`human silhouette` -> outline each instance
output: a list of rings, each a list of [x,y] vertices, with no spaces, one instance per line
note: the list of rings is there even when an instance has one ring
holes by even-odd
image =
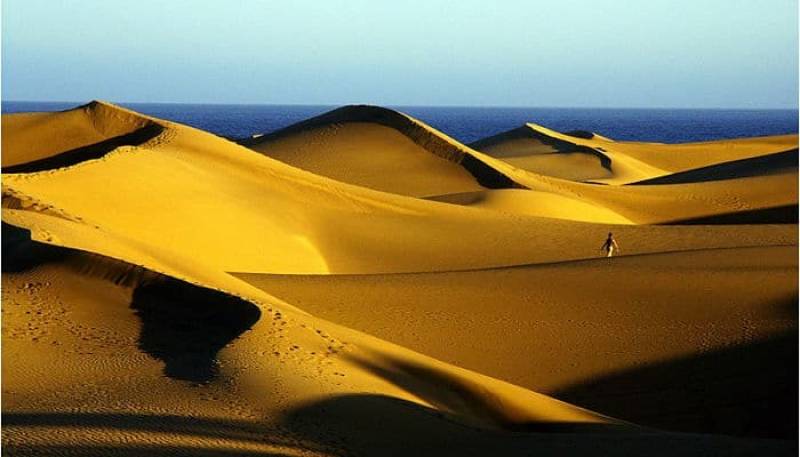
[[[612,257],[615,252],[619,250],[619,247],[611,232],[609,232],[606,240],[602,247],[601,246],[601,251],[605,251],[607,253],[606,257]]]

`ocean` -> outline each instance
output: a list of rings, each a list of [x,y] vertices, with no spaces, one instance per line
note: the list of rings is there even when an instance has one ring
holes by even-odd
[[[515,108],[493,107],[443,107],[389,106],[419,119],[461,141],[467,143],[517,127],[526,122],[532,122],[560,131],[589,130],[617,140],[674,143],[733,138],[798,133],[798,110],[658,109]],[[120,103],[121,105],[143,113],[193,126],[222,136],[239,138],[261,133],[267,133],[336,108],[336,106],[298,105],[234,105],[200,104]],[[2,113],[63,110],[82,104],[78,102],[10,102],[2,102]]]

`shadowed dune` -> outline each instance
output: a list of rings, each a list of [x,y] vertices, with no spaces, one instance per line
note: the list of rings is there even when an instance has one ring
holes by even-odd
[[[315,347],[333,357],[345,348],[319,328],[336,327],[330,324],[317,325],[309,315],[298,324],[290,308],[267,310],[270,320],[259,319],[259,308],[236,297],[160,276],[134,285],[110,280],[114,275],[88,274],[71,260],[86,254],[72,251],[64,260],[51,257],[24,273],[4,276],[6,288],[11,290],[12,313],[5,316],[18,325],[31,289],[36,291],[35,297],[50,297],[43,303],[45,316],[51,315],[51,306],[63,306],[63,294],[69,294],[68,312],[76,316],[66,320],[45,321],[47,332],[28,339],[16,330],[4,336],[12,349],[7,354],[14,358],[20,349],[34,356],[5,372],[5,377],[18,386],[19,367],[53,370],[73,376],[91,376],[93,360],[98,360],[105,377],[111,377],[120,388],[94,397],[85,407],[105,409],[118,401],[166,402],[186,409],[182,401],[192,391],[183,391],[189,386],[203,386],[227,400],[244,395],[248,405],[271,404],[273,397],[262,398],[261,389],[243,388],[256,379],[256,386],[262,382],[261,376],[224,368],[230,363],[286,353],[289,358],[276,357],[274,364],[260,364],[259,369],[296,379],[315,379],[323,390],[342,374],[315,361],[293,357],[292,352],[299,349],[298,343]],[[445,413],[455,422],[473,424],[479,434],[484,429],[514,427],[515,421],[564,423],[564,427],[580,427],[581,422],[614,425],[615,421],[555,400],[421,357],[412,355],[407,362],[417,370],[408,372],[409,384],[387,390],[407,400],[419,401],[417,386],[425,386],[429,393],[441,388],[448,400],[437,404],[436,409]],[[337,329],[365,351],[363,355],[349,350],[334,367],[355,377],[357,383],[370,389],[384,375],[366,366],[377,366],[390,357],[404,358],[408,351],[384,346],[378,341]],[[58,358],[43,367],[37,358],[50,356],[39,351],[41,341],[59,333],[64,326],[74,329],[89,324],[105,335],[114,327],[130,330],[131,318],[140,320],[140,329],[134,346],[124,336],[101,337],[107,347],[99,353],[91,338],[83,336],[73,352],[54,351]],[[68,434],[64,450],[92,450],[76,443],[94,441],[92,427],[76,417],[76,432]],[[192,382],[183,387],[161,383],[162,376],[153,376],[153,364],[137,357],[140,350],[164,366],[163,375],[172,379]],[[80,392],[93,392],[93,383],[74,390],[73,396],[60,397],[63,403],[82,402]],[[10,443],[32,439],[24,429],[12,428]],[[156,393],[165,389],[183,390],[181,395],[169,401]],[[277,342],[290,327],[293,333],[306,329],[307,336],[297,335],[290,341]],[[104,265],[115,268],[124,268],[123,262],[108,259]],[[44,420],[36,430],[60,426]],[[312,392],[298,392],[301,398],[315,398]],[[162,431],[175,440],[176,431],[167,429]],[[108,374],[105,369],[109,362],[117,368]],[[124,317],[127,300],[133,312]],[[39,384],[53,382],[44,377],[37,377]],[[83,315],[84,323],[77,325],[72,321]],[[235,347],[246,353],[230,354]],[[165,449],[182,450],[173,444]],[[284,321],[283,313],[289,314],[291,320]]]
[[[798,206],[794,204],[775,207],[746,210],[709,216],[705,216],[694,218],[665,222],[665,224],[678,225],[714,225],[737,224],[797,224],[798,220]]]
[[[530,449],[543,456],[580,455],[599,452],[609,456],[624,456],[633,454],[698,456],[713,455],[745,456],[750,455],[787,456],[796,451],[789,442],[761,440],[757,441],[704,435],[661,434],[645,431],[630,434],[530,433],[524,434],[481,430],[461,425],[428,408],[380,395],[349,395],[312,402],[287,412],[276,426],[258,422],[225,419],[193,418],[171,415],[103,413],[25,413],[3,414],[4,425],[15,431],[36,427],[52,427],[68,431],[103,428],[108,435],[139,436],[166,434],[182,436],[183,442],[141,442],[137,440],[107,444],[95,443],[82,445],[45,443],[29,446],[6,446],[6,450],[16,455],[139,456],[144,454],[158,456],[220,456],[361,455],[404,455],[441,456],[530,455]],[[397,436],[408,437],[398,443]],[[229,444],[221,450],[219,442]]]
[[[20,273],[43,265],[54,264],[60,265],[82,276],[95,278],[132,289],[130,307],[141,321],[138,348],[165,363],[164,374],[171,378],[195,382],[210,382],[216,375],[216,353],[251,327],[261,317],[259,308],[244,300],[218,291],[200,287],[146,270],[139,266],[98,255],[55,246],[31,240],[30,231],[3,222],[3,273]]]
[[[603,186],[551,175],[472,149],[401,113],[377,107],[349,106],[241,144],[183,125],[151,118],[100,101],[65,112],[3,115],[3,357],[3,421],[3,449],[15,455],[457,455],[790,455],[798,451],[790,413],[796,383],[797,295],[796,173],[783,152],[796,136],[689,145],[626,144],[584,132],[561,134],[530,123],[520,133],[541,163],[579,177],[604,172]],[[619,239],[622,258],[601,259],[600,244],[610,230]],[[683,172],[672,179],[693,182],[628,186],[621,184]],[[748,162],[777,172],[751,172]]]
[[[798,368],[797,332],[793,331],[748,344],[709,351],[700,355],[646,365],[588,380],[584,383],[568,386],[554,393],[557,398],[649,426],[672,430],[770,438],[796,439],[798,434],[797,404]]]
[[[322,443],[340,443],[357,455],[463,455],[474,456],[497,455],[529,455],[533,453],[546,456],[599,454],[611,456],[637,455],[643,453],[650,455],[711,455],[715,454],[744,455],[761,452],[772,455],[790,455],[795,446],[786,442],[759,440],[757,446],[753,446],[754,442],[727,437],[710,438],[706,435],[688,435],[656,433],[644,430],[633,433],[606,433],[588,431],[583,433],[532,433],[482,432],[438,419],[433,411],[381,396],[346,396],[319,402],[291,412],[284,420],[292,429],[302,431],[303,435]],[[397,436],[409,437],[398,444]]]

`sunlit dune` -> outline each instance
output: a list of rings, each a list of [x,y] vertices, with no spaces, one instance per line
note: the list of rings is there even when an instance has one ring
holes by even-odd
[[[472,157],[468,148],[430,127],[401,113],[378,107],[357,105],[344,107],[275,132],[244,141],[245,145],[268,156],[305,170],[342,181],[378,190],[412,196],[426,196],[473,191],[488,187],[492,188],[515,187],[514,183],[498,172]]]
[[[770,423],[748,433],[772,434],[778,428],[789,434],[796,409],[784,400],[797,388],[790,374],[780,375],[795,359],[797,287],[793,280],[797,270],[796,246],[702,250],[632,256],[616,259],[612,269],[607,259],[455,272],[385,275],[271,275],[243,274],[239,277],[309,312],[464,367],[493,375],[537,391],[573,399],[571,391],[596,379],[631,372],[624,389],[609,381],[586,389],[580,399],[613,411],[617,417],[649,425],[728,434],[747,433],[749,423],[732,419],[725,421],[715,418],[734,404],[755,414],[762,407],[772,412]],[[712,357],[732,347],[752,345],[774,338],[784,338],[770,356],[750,361],[754,366],[740,372],[735,382],[727,379],[731,370]],[[711,360],[668,375],[665,379],[636,377],[636,371],[657,364],[705,358]],[[674,404],[653,415],[653,403],[660,397],[671,397]],[[765,372],[777,376],[768,391],[762,391]],[[694,397],[695,390],[715,390],[715,396]],[[741,349],[741,358],[750,356]]]
[[[69,111],[50,113],[27,113],[3,116],[2,153],[2,165],[5,172],[29,172],[62,167],[78,162],[98,157],[120,146],[141,144],[162,133],[162,126],[144,117],[101,102],[93,102]]]
[[[678,145],[617,142],[593,132],[560,133],[532,124],[467,146],[405,114],[379,107],[349,106],[240,143],[99,101],[62,112],[2,115],[3,220],[3,448],[12,455],[740,455],[792,455],[796,450],[796,420],[797,256],[797,135]],[[619,241],[618,257],[606,258],[600,247],[610,231]]]
[[[798,144],[798,135],[788,135],[695,143],[675,144],[628,142],[618,142],[591,132],[580,132],[572,135],[558,132],[536,124],[529,123],[521,127],[472,143],[471,147],[519,168],[545,175],[575,181],[611,184],[628,184],[728,162],[795,150]]]

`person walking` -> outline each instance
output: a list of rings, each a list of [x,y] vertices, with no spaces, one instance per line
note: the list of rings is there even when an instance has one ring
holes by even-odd
[[[619,247],[611,232],[609,232],[606,240],[602,247],[601,246],[601,251],[605,251],[607,253],[606,257],[613,257],[614,253],[619,250]]]

